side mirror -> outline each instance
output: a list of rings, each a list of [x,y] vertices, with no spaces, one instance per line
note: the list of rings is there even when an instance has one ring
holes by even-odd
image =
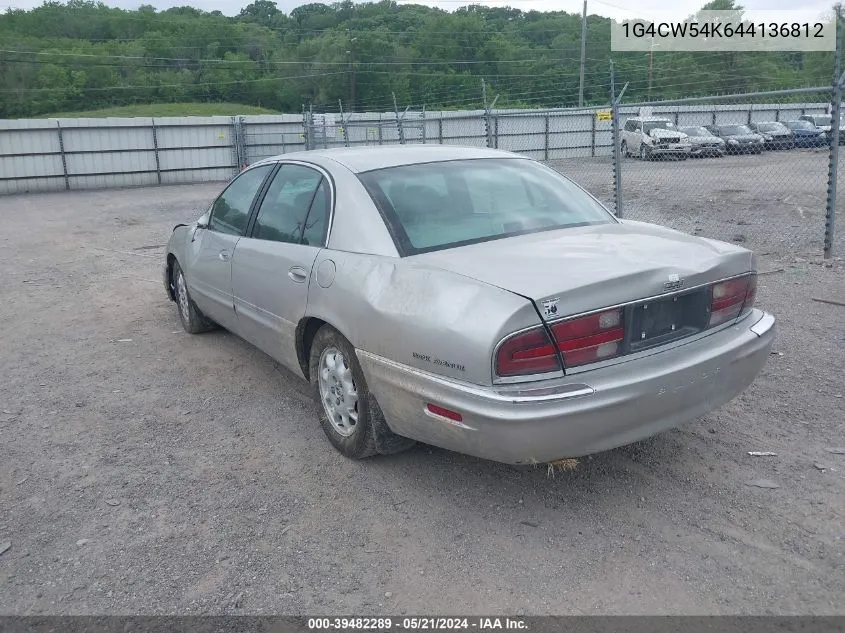
[[[205,229],[209,227],[210,214],[211,213],[207,212],[196,221],[196,225],[198,229]]]

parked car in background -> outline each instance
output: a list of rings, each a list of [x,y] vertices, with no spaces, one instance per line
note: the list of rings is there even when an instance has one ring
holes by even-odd
[[[700,417],[745,391],[766,363],[775,337],[775,318],[754,306],[757,283],[756,255],[738,245],[697,237],[652,224],[619,219],[571,180],[535,160],[502,151],[434,145],[344,148],[290,153],[256,162],[233,179],[199,219],[174,227],[162,264],[164,290],[177,307],[184,329],[193,334],[221,325],[259,348],[312,386],[321,425],[333,447],[351,459],[398,452],[418,441],[492,460],[528,465],[585,455],[628,444]]]
[[[794,135],[790,129],[780,122],[755,122],[748,125],[752,131],[763,136],[765,148],[773,150],[784,149],[791,149],[794,145]]]
[[[764,150],[765,144],[763,136],[755,133],[746,125],[736,124],[732,125],[724,125],[707,128],[715,132],[718,136],[725,141],[726,147],[726,151],[731,154],[752,153],[760,154]]]
[[[828,145],[829,142],[827,133],[818,129],[813,123],[805,120],[795,120],[785,122],[786,127],[793,133],[794,147],[822,147]]]
[[[803,115],[797,120],[806,121],[814,125],[816,129],[823,132],[830,137],[832,126],[832,116],[828,114],[819,115],[818,114],[807,115]],[[839,132],[840,130],[839,143],[840,145],[845,144],[845,122],[840,118]]]
[[[712,156],[720,157],[724,156],[725,150],[725,141],[712,133],[706,128],[702,126],[679,127],[680,131],[687,135],[691,146],[690,155],[695,157]]]
[[[625,123],[621,136],[620,150],[623,156],[637,155],[643,160],[676,156],[684,161],[690,154],[691,146],[687,135],[678,130],[674,123],[667,119],[659,118],[637,118],[628,119]]]

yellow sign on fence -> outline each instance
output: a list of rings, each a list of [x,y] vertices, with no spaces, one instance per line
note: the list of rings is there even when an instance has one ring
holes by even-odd
[[[597,110],[596,113],[596,117],[598,121],[610,121],[612,118],[612,114],[610,110]]]

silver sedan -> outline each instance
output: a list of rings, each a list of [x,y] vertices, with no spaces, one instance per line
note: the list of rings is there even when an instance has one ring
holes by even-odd
[[[312,384],[326,436],[342,454],[355,458],[398,452],[418,441],[493,460],[516,464],[542,463],[611,449],[688,422],[734,398],[753,381],[767,360],[775,334],[774,317],[754,307],[757,259],[746,249],[648,224],[618,219],[574,182],[532,159],[499,151],[441,146],[317,150],[283,155],[254,164],[233,179],[199,220],[175,227],[167,248],[163,282],[186,330],[194,334],[219,325],[245,339]]]

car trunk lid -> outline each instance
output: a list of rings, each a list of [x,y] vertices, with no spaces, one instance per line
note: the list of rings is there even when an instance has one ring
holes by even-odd
[[[411,258],[421,265],[433,266],[479,280],[529,298],[544,319],[551,320],[622,304],[635,302],[672,292],[690,289],[751,271],[755,264],[753,254],[748,250],[729,244],[691,236],[659,226],[630,221],[550,231],[491,241],[417,255]]]

